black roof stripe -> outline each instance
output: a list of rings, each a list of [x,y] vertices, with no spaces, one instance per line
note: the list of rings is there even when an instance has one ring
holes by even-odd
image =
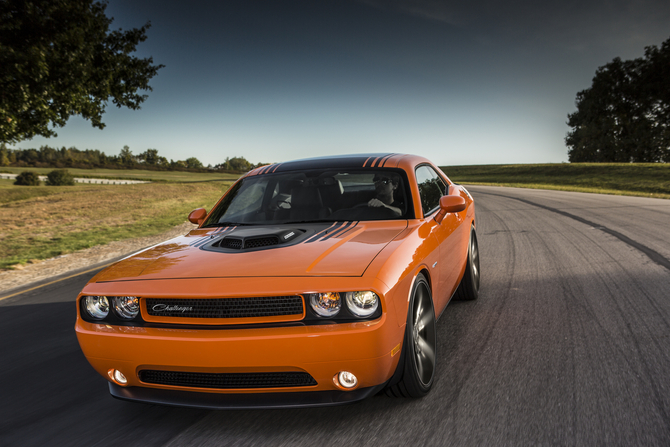
[[[379,164],[378,167],[383,167],[388,160],[392,157],[396,155],[397,154],[390,154],[384,158]]]
[[[342,156],[324,157],[305,159],[286,162],[281,163],[275,168],[263,170],[263,173],[272,172],[279,172],[297,171],[311,169],[332,169],[351,168],[370,167],[370,160],[379,160],[393,154],[385,153],[377,153],[375,154],[358,154]]]

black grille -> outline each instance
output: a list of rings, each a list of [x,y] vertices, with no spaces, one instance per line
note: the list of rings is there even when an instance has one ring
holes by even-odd
[[[272,297],[228,298],[206,299],[169,299],[147,298],[146,303],[147,311],[150,316],[200,318],[244,318],[294,315],[303,315],[303,299],[299,296],[274,296]]]
[[[232,249],[241,249],[242,247],[242,241],[241,239],[231,238],[225,238],[221,241],[220,246],[222,247]]]
[[[140,370],[139,377],[142,382],[154,384],[189,387],[204,388],[227,389],[294,387],[313,386],[318,384],[310,374],[303,372],[246,373],[205,373],[183,372],[151,370]]]
[[[279,244],[279,239],[275,236],[271,237],[267,237],[248,239],[244,240],[244,248],[249,249],[270,246]]]

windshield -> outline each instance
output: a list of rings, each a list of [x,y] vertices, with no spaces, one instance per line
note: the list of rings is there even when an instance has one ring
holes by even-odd
[[[413,218],[413,208],[409,199],[407,180],[404,171],[395,169],[367,170],[324,170],[258,175],[245,178],[237,183],[213,211],[204,226],[295,223],[306,222],[353,221],[403,219]]]

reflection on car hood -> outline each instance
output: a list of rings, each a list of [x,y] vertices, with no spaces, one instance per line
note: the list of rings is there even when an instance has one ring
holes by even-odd
[[[406,220],[392,221],[362,222],[344,222],[317,224],[295,224],[291,226],[266,227],[267,234],[287,234],[286,231],[295,228],[301,235],[290,242],[267,247],[243,250],[216,249],[216,245],[227,237],[231,238],[249,236],[248,227],[226,227],[194,230],[185,236],[176,238],[140,252],[117,263],[96,275],[94,282],[139,279],[242,277],[361,276],[372,261],[383,248],[408,226]],[[264,227],[254,227],[254,231],[262,236]]]

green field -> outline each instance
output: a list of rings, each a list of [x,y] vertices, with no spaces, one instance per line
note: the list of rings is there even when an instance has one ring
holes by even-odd
[[[563,163],[559,164],[478,165],[468,166],[445,166],[440,168],[456,183],[520,187],[538,189],[547,189],[651,197],[670,199],[670,164],[647,163],[643,164],[604,163]]]
[[[0,180],[0,269],[7,269],[14,265],[32,262],[122,239],[160,234],[185,221],[189,212],[198,207],[211,208],[233,181],[174,183],[151,183],[131,185],[102,185],[80,184],[73,186],[14,186],[12,180]]]
[[[125,170],[107,169],[84,169],[66,168],[74,177],[93,178],[126,179],[165,182],[188,182],[211,181],[231,181],[238,178],[241,174],[229,173],[209,172],[197,173],[199,172],[167,171],[138,170],[132,169]],[[0,172],[18,174],[24,171],[31,171],[36,172],[40,175],[45,175],[56,168],[11,167],[1,167]]]

